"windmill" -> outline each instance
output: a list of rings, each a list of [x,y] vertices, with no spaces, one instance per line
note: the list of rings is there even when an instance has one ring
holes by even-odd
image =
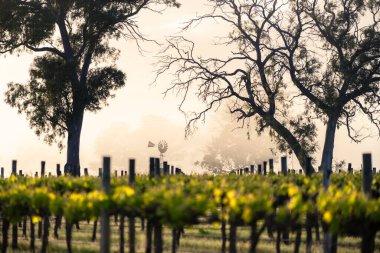
[[[158,144],[157,147],[160,153],[160,159],[162,160],[164,158],[164,154],[166,153],[168,149],[168,145],[166,141],[165,140],[161,140]],[[148,144],[148,148],[150,147],[154,147],[156,146],[153,142],[149,141]]]

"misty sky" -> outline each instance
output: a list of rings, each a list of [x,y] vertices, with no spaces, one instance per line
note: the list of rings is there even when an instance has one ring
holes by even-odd
[[[150,85],[154,79],[156,56],[161,48],[151,43],[141,43],[141,47],[147,51],[141,55],[133,41],[121,40],[114,45],[122,51],[117,65],[127,74],[127,83],[125,87],[117,92],[115,99],[109,100],[109,106],[95,114],[86,112],[83,126],[81,144],[81,167],[90,167],[90,173],[96,173],[97,168],[101,166],[101,159],[103,155],[111,155],[113,169],[126,169],[130,157],[136,158],[138,172],[146,171],[148,156],[159,154],[155,148],[148,149],[147,144],[149,140],[156,143],[162,139],[168,140],[169,148],[166,158],[190,172],[198,170],[192,165],[195,161],[200,159],[207,146],[220,130],[220,121],[231,120],[230,115],[211,113],[208,117],[205,125],[200,125],[198,132],[184,140],[185,117],[177,109],[180,99],[173,95],[169,95],[164,99],[162,93],[170,83],[170,76],[164,76],[160,78],[157,84]],[[55,164],[60,162],[63,167],[65,159],[65,150],[60,153],[57,147],[44,144],[42,138],[38,138],[30,128],[25,116],[17,114],[16,110],[5,104],[3,95],[9,82],[23,82],[28,80],[28,70],[35,54],[0,56],[0,114],[2,119],[0,126],[0,166],[6,168],[6,175],[9,174],[12,159],[18,159],[18,168],[30,173],[39,170],[40,160],[47,160],[47,171],[54,171]],[[186,1],[182,0],[180,9],[167,9],[161,15],[147,11],[142,12],[138,19],[141,31],[150,38],[164,44],[166,36],[177,35],[185,21],[207,11],[208,6],[204,6],[205,0],[198,0]],[[360,165],[361,153],[366,152],[372,152],[374,166],[380,166],[380,145],[377,137],[368,138],[360,144],[354,144],[348,138],[345,131],[341,129],[337,134],[334,157],[336,161],[345,160],[353,163],[356,168]],[[216,36],[222,36],[227,32],[221,24],[209,23],[204,23],[183,34],[197,42],[197,53],[209,56],[223,56],[224,52],[221,47],[212,46]],[[264,155],[259,159],[270,159],[269,138],[261,138],[260,141],[251,140],[248,145],[261,145],[265,150]],[[320,142],[320,150],[316,157],[320,159],[321,146],[325,128],[321,125],[319,136]],[[369,121],[358,119],[358,126],[368,127]],[[245,130],[237,130],[233,134],[245,134]],[[372,127],[372,134],[377,133]]]

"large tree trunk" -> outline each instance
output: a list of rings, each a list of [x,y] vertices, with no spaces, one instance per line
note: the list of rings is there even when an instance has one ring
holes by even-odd
[[[321,165],[323,172],[323,185],[326,190],[328,189],[330,182],[330,175],[332,172],[332,165],[333,157],[334,143],[337,124],[337,118],[332,116],[333,117],[329,117],[326,130],[325,139],[322,157]]]
[[[80,141],[84,112],[84,108],[77,108],[73,113],[73,115],[68,125],[68,129],[67,152],[67,161],[65,167],[65,171],[70,174],[74,176],[80,176]]]
[[[322,157],[321,165],[323,173],[323,187],[327,190],[330,184],[330,175],[332,172],[332,165],[334,145],[335,136],[337,124],[337,117],[330,116],[328,120],[326,129],[325,140]],[[333,234],[324,227],[323,250],[324,253],[329,253],[333,252],[333,244],[334,238]]]

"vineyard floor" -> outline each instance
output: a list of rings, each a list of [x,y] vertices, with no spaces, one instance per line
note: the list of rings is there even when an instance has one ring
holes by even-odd
[[[221,234],[220,229],[211,225],[197,225],[185,229],[185,233],[181,238],[180,246],[177,253],[214,253],[221,252]],[[80,253],[92,253],[99,252],[99,245],[100,231],[98,225],[98,232],[96,242],[91,242],[92,231],[93,225],[83,221],[80,225],[80,231],[74,228],[73,233],[73,252]],[[338,253],[351,253],[360,252],[360,238],[348,237],[339,237],[338,248]],[[54,239],[52,233],[50,234],[48,252],[53,252],[62,253],[66,252],[65,232],[63,228],[59,232],[59,239]],[[248,227],[239,227],[238,232],[238,244],[237,246],[238,252],[248,252],[249,246],[249,231]],[[257,252],[270,253],[275,252],[275,240],[270,239],[265,231],[260,239]],[[145,253],[145,232],[141,230],[140,222],[136,222],[136,247],[138,253]],[[9,248],[8,252],[15,253],[23,253],[30,252],[28,238],[21,237],[22,231],[19,227],[19,249],[13,250]],[[111,238],[112,246],[111,252],[119,252],[119,230],[117,224],[112,222],[111,228],[112,232]],[[168,228],[164,228],[164,252],[171,252],[171,230]],[[295,234],[290,235],[291,245],[281,244],[281,252],[289,253],[293,251]],[[312,252],[318,253],[322,251],[321,243],[314,242]],[[301,252],[305,252],[305,231],[302,235]],[[128,230],[126,226],[125,236],[126,240],[125,248],[125,252],[128,252]],[[380,234],[376,239],[376,252],[380,252]],[[40,240],[36,238],[36,243],[37,251],[40,247]],[[51,225],[55,221],[51,220]],[[64,228],[64,223],[61,227]]]

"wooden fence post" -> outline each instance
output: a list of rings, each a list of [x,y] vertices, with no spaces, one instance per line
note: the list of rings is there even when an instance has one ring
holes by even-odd
[[[45,161],[41,161],[41,175],[40,173],[41,178],[45,177]]]
[[[254,165],[250,165],[250,173],[253,174],[254,174]]]
[[[17,224],[12,224],[12,240],[11,245],[12,249],[17,249],[18,247],[18,228]],[[17,176],[17,162],[18,161],[14,160],[12,162],[12,174],[13,176]]]
[[[269,171],[272,175],[274,172],[274,160],[273,159],[269,159]]]
[[[146,233],[146,247],[145,252],[147,253],[151,253],[152,249],[152,243],[153,227],[152,220],[148,218],[147,220]],[[155,175],[155,158],[151,157],[150,156],[149,163],[149,178],[152,179]]]
[[[149,176],[150,178],[154,177],[155,171],[155,167],[154,162],[155,164],[155,159],[152,157],[150,157],[149,162]]]
[[[169,166],[167,161],[166,161],[164,162],[163,163],[163,171],[164,175],[169,175]]]
[[[263,164],[263,174],[266,175],[267,175],[267,161],[264,161]]]
[[[129,253],[135,253],[135,217],[131,216],[130,218],[129,216]],[[130,159],[129,162],[129,183],[133,188],[135,184],[135,161],[134,159]]]
[[[160,176],[161,172],[160,164],[160,160],[159,158],[155,158],[154,164],[155,166],[155,176]]]
[[[283,156],[282,158],[281,156],[281,173],[283,176],[287,176],[288,172],[289,172],[287,166],[287,156]],[[289,229],[287,228],[286,227],[282,234],[283,236],[283,240],[287,245],[289,242]]]
[[[102,208],[101,213],[101,230],[100,249],[100,253],[110,253],[110,230],[109,215],[108,210]],[[102,189],[105,194],[109,195],[111,190],[110,183],[111,172],[110,163],[110,157],[104,157],[103,160],[102,186]]]
[[[260,163],[258,166],[258,174],[261,175],[262,173],[262,166]]]
[[[3,180],[4,176],[4,169],[5,168],[1,167],[1,177]]]
[[[84,175],[87,176],[88,176],[88,168],[84,168]]]
[[[284,156],[282,157],[281,158],[281,171],[284,176],[286,176],[288,171],[287,166],[287,158],[288,157]]]
[[[248,174],[249,172],[249,168],[247,167],[245,167],[244,172],[244,174]]]
[[[348,173],[352,174],[353,172],[352,163],[348,163]]]
[[[170,174],[173,175],[174,173],[174,166],[171,166],[171,170]]]
[[[12,160],[12,173],[11,174],[15,176],[17,176],[17,160]]]
[[[98,175],[100,177],[104,176],[103,175],[103,169],[101,168],[99,168]]]
[[[363,165],[362,184],[362,188],[364,193],[369,196],[371,195],[372,176],[372,160],[370,152],[365,154],[363,154]]]
[[[134,186],[135,182],[135,161],[134,159],[130,159],[129,162],[129,184],[133,186]]]
[[[56,164],[56,173],[57,177],[61,176],[60,164]]]

